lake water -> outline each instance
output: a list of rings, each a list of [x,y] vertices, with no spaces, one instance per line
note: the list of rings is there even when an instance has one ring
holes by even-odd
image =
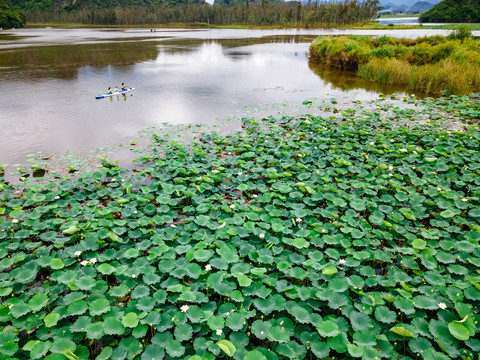
[[[308,46],[316,36],[344,34],[384,35],[415,38],[419,36],[450,33],[442,30],[390,30],[386,31],[318,30],[231,30],[133,29],[99,29],[43,28],[0,31],[0,164],[24,163],[27,157],[35,153],[50,154],[62,154],[69,150],[78,152],[94,150],[106,144],[123,143],[146,127],[159,127],[164,123],[218,125],[231,130],[239,129],[241,115],[255,116],[276,103],[280,113],[287,102],[294,104],[313,98],[371,99],[380,93],[402,92],[403,90],[355,80],[351,75],[308,65]],[[106,92],[108,86],[120,86],[122,82],[137,89],[125,97],[96,100],[94,96]]]
[[[399,17],[397,18],[380,18],[378,19],[378,23],[384,25],[392,24],[397,25],[419,25],[420,23],[418,19],[418,17]]]

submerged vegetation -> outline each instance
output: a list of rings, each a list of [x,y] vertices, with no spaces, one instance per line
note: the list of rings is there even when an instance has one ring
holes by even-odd
[[[478,98],[452,97],[419,102],[407,97],[405,106],[379,99],[373,107],[358,105],[341,109],[334,98],[322,107],[328,117],[313,116],[255,119],[244,119],[244,131],[230,136],[207,133],[190,145],[168,140],[168,136],[156,136],[152,152],[139,157],[145,168],[133,175],[106,159],[96,173],[44,183],[0,184],[0,359],[94,359],[224,359],[249,360],[355,358],[370,359],[476,359],[479,352],[480,250],[480,144]],[[454,130],[445,128],[445,117],[472,124]]]
[[[421,38],[416,40],[392,38],[383,36],[378,38],[357,36],[319,37],[311,44],[310,51],[311,61],[319,62],[337,68],[355,71],[357,76],[387,84],[396,84],[408,85],[409,89],[422,92],[428,94],[439,95],[445,92],[449,94],[466,95],[480,91],[480,42],[472,38],[468,29],[461,28],[453,33],[451,37],[447,38],[438,36]]]

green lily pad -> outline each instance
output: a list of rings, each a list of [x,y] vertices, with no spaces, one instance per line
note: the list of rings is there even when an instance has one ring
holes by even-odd
[[[182,356],[185,352],[185,348],[182,345],[180,341],[175,340],[171,340],[166,343],[165,349],[166,353],[172,357],[178,357]]]
[[[332,275],[338,272],[337,268],[332,266],[328,266],[322,269],[322,274],[325,275]]]
[[[256,350],[252,350],[254,351],[248,351],[250,352],[246,353],[242,360],[268,360],[267,357],[260,352]]]
[[[236,350],[236,348],[234,345],[234,344],[227,340],[220,340],[217,344],[217,345],[227,356],[231,357],[235,354]]]
[[[60,317],[60,314],[56,313],[49,313],[51,314],[47,314],[43,320],[44,320],[45,325],[47,328],[52,327],[56,325]]]
[[[121,335],[125,332],[125,328],[121,321],[115,318],[111,317],[106,317],[104,323],[103,322],[104,329],[104,333],[108,335]]]
[[[463,341],[467,341],[470,337],[470,330],[461,323],[461,322],[457,321],[453,321],[448,324],[448,329],[450,333],[451,334],[457,339]]]
[[[139,318],[137,314],[132,312],[131,312],[123,316],[122,317],[122,325],[125,327],[134,328],[138,325],[139,321]]]
[[[391,328],[390,327],[390,331],[395,333],[403,337],[410,337],[414,338],[417,336],[414,334],[409,330],[404,327],[400,326],[396,326]]]
[[[316,326],[318,333],[323,337],[332,337],[336,336],[340,334],[340,330],[337,324],[330,320],[323,320],[325,321],[320,321]]]
[[[97,267],[97,269],[101,274],[105,275],[109,275],[116,271],[116,268],[107,263],[103,263]]]
[[[110,302],[105,298],[99,298],[90,303],[89,306],[89,310],[91,315],[94,316],[103,314],[111,310]]]

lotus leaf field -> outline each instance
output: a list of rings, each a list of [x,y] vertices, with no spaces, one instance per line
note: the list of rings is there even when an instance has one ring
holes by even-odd
[[[406,101],[404,108],[379,98],[378,105],[369,108],[356,101],[341,110],[334,99],[322,110],[333,110],[332,116],[308,115],[244,119],[242,131],[229,136],[210,132],[189,144],[168,140],[168,136],[155,136],[153,152],[139,158],[145,166],[133,174],[106,160],[96,172],[43,183],[28,181],[16,185],[0,182],[0,359],[99,359],[272,360],[283,359],[479,359],[480,251],[480,134],[478,130],[478,98],[449,98]],[[452,131],[444,120],[448,117],[462,121],[464,126]]]

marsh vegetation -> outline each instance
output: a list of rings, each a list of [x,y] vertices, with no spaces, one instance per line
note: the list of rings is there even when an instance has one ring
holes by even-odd
[[[284,359],[375,358],[473,359],[480,350],[477,321],[480,296],[480,248],[478,99],[465,97],[418,100],[406,96],[403,105],[383,98],[371,103],[337,104],[336,98],[322,104],[306,102],[325,111],[325,116],[245,118],[242,131],[226,137],[210,131],[188,145],[155,134],[152,149],[137,159],[142,168],[134,175],[107,160],[93,173],[39,184],[29,180],[16,186],[0,181],[0,353],[0,359],[119,359],[134,358],[268,360]],[[446,117],[460,124],[455,130]]]
[[[437,36],[414,39],[401,39],[383,36],[378,38],[358,36],[320,37],[313,42],[310,48],[311,61],[323,63],[330,67],[354,71],[358,77],[393,85],[406,85],[411,89],[438,96],[443,93],[461,95],[469,94],[480,91],[480,43],[471,37],[471,33],[460,28],[452,33],[451,37],[443,37]]]

